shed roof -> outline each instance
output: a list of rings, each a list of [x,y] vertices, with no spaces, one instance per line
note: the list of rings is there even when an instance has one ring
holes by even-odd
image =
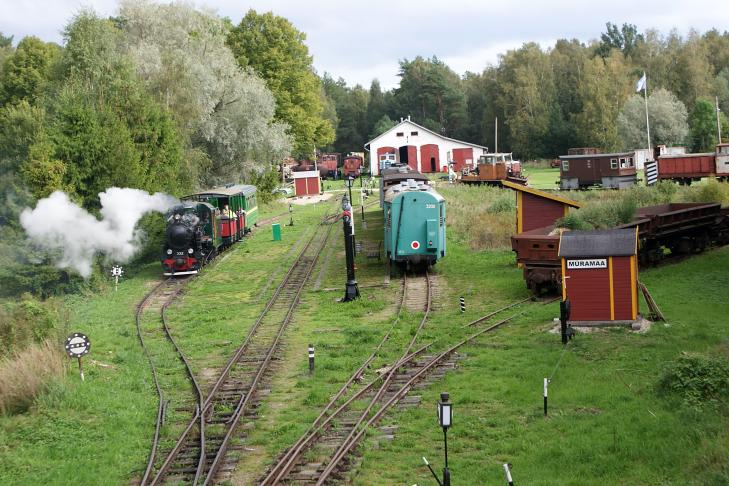
[[[568,258],[579,257],[631,256],[637,254],[637,232],[635,228],[621,229],[563,232],[560,239],[559,256]]]
[[[235,184],[237,185],[220,186],[199,191],[188,196],[233,196],[241,193],[246,196],[254,194],[256,191],[256,187],[252,185]]]
[[[518,191],[524,192],[544,198],[559,202],[574,208],[580,208],[581,204],[571,199],[559,196],[558,195],[532,188],[506,180],[502,181],[502,185]]]

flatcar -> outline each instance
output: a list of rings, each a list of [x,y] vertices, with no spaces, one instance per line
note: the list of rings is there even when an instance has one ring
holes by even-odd
[[[342,174],[343,177],[359,177],[363,166],[363,158],[358,155],[351,155],[351,154],[343,159]]]
[[[480,156],[477,164],[474,169],[463,174],[460,180],[460,183],[482,185],[501,186],[504,180],[520,184],[526,185],[527,179],[521,175],[521,162],[513,160],[511,153],[489,153]]]
[[[392,186],[400,183],[409,179],[415,180],[416,182],[429,183],[429,178],[425,175],[413,169],[405,164],[394,164],[380,171],[380,207],[384,207],[384,199],[387,189]]]
[[[384,234],[384,249],[390,262],[410,268],[417,266],[426,266],[434,264],[446,255],[446,206],[444,198],[430,186],[413,178],[388,187],[385,193],[384,204],[385,227]]]
[[[688,185],[705,177],[718,177],[724,179],[729,178],[729,143],[716,144],[716,152],[686,154],[662,155],[657,156],[658,180],[671,180]]]
[[[700,252],[713,244],[729,244],[729,210],[716,203],[672,203],[636,209],[634,220],[617,228],[637,228],[639,240],[639,263],[644,266],[657,263],[667,256],[667,251],[675,255],[685,255]],[[517,254],[517,261],[522,267],[527,288],[537,295],[546,292],[561,292],[561,267],[558,255],[560,230],[552,226],[548,226],[517,234],[511,237],[512,250]]]
[[[162,257],[163,272],[167,276],[187,275],[197,273],[205,263],[214,258],[217,254],[241,239],[257,223],[258,213],[255,185],[230,185],[207,189],[182,198],[182,203],[173,207],[167,214],[167,226]]]
[[[632,186],[637,183],[637,172],[635,164],[635,152],[598,154],[592,153],[560,156],[560,188],[564,190],[569,189],[581,189],[593,186],[600,186],[606,188],[620,188]]]

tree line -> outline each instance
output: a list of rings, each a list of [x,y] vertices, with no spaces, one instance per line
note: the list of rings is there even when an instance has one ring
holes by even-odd
[[[561,39],[547,49],[531,41],[500,55],[497,64],[459,76],[440,59],[419,57],[400,62],[398,87],[384,92],[378,81],[374,80],[368,90],[359,85],[348,87],[343,79],[336,80],[326,73],[322,80],[324,89],[334,106],[332,122],[336,129],[336,140],[328,149],[341,152],[360,150],[367,141],[392,126],[401,117],[411,116],[413,121],[444,135],[488,146],[493,150],[495,142],[495,121],[498,117],[498,149],[513,152],[524,159],[551,158],[564,153],[571,147],[591,146],[609,151],[647,147],[643,92],[636,93],[636,83],[645,71],[648,81],[648,97],[651,144],[681,145],[694,152],[711,151],[717,140],[715,99],[723,111],[729,110],[729,32],[710,31],[703,33],[692,31],[684,37],[674,30],[666,34],[653,29],[640,33],[634,25],[608,23],[599,39],[587,43],[576,40]],[[729,135],[729,122],[721,113],[722,133]]]
[[[0,34],[0,226],[0,288],[49,294],[75,279],[49,266],[31,264],[46,260],[25,244],[18,220],[19,211],[56,190],[62,190],[89,211],[99,210],[98,194],[113,185],[183,195],[197,187],[229,182],[247,182],[257,184],[264,199],[277,180],[276,170],[282,158],[291,154],[302,156],[334,140],[335,131],[323,112],[328,105],[305,43],[305,36],[287,20],[271,13],[247,12],[239,24],[184,3],[160,4],[144,0],[122,0],[114,17],[102,19],[92,11],[79,12],[64,29],[62,46],[29,35],[13,45],[13,39]]]

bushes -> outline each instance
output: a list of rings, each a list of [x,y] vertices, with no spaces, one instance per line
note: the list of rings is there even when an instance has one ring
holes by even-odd
[[[57,330],[61,328],[61,318],[59,310],[51,301],[41,302],[25,294],[19,302],[5,303],[0,306],[0,357],[7,356],[32,344],[37,344],[49,339],[56,338]]]
[[[694,408],[700,408],[705,405],[720,406],[727,406],[729,394],[729,360],[723,356],[715,356],[700,354],[684,353],[667,365],[658,383],[658,392],[664,395],[673,395],[680,399],[684,405]]]
[[[48,340],[38,344],[34,344],[11,357],[0,360],[0,414],[15,413],[27,410],[32,404],[39,393],[43,392],[56,377],[62,376],[65,372],[65,361],[64,356],[59,347]]]

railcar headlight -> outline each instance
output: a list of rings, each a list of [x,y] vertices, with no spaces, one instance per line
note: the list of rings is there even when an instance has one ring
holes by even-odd
[[[194,251],[193,248],[189,248],[188,250],[188,254],[193,254]]]
[[[172,253],[172,249],[167,249],[166,253],[168,254],[166,255],[172,255],[173,251]]]
[[[181,216],[179,213],[178,213],[174,215],[174,219],[176,220],[180,220]]]

